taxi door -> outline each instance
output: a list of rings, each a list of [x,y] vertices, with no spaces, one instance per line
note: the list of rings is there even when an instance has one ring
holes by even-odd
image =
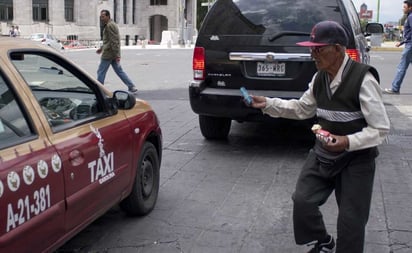
[[[81,228],[85,224],[98,217],[119,201],[126,191],[127,186],[130,185],[133,160],[134,141],[132,141],[134,135],[124,113],[115,113],[103,93],[93,80],[69,62],[57,55],[27,53],[16,65],[27,83],[27,88],[37,102],[35,108],[43,122],[45,131],[50,141],[56,149],[62,161],[67,210],[65,224],[68,231]],[[30,70],[24,71],[27,67]]]
[[[72,228],[81,224],[100,215],[119,201],[133,177],[130,176],[132,163],[132,138],[130,128],[121,114],[114,117],[99,119],[81,126],[54,134],[51,139],[57,150],[63,158],[65,169],[67,212],[67,224],[68,228]]]
[[[63,172],[61,158],[49,141],[36,114],[32,109],[32,105],[29,99],[16,84],[12,74],[0,60],[1,67],[0,72],[0,217],[0,252],[40,252],[59,239],[64,233],[64,216],[65,212]]]

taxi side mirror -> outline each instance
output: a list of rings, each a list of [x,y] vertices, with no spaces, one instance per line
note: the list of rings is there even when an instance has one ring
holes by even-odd
[[[380,34],[384,32],[384,29],[382,24],[378,23],[368,23],[366,26],[366,35],[375,34]]]
[[[125,110],[133,108],[136,103],[136,99],[133,94],[130,93],[126,91],[118,90],[113,93],[113,98],[117,103],[117,107],[120,109],[125,109]]]

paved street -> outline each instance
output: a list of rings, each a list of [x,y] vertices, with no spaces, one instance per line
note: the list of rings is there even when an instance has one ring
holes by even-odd
[[[138,96],[149,101],[159,116],[164,136],[164,147],[161,171],[161,185],[158,202],[152,213],[145,217],[139,218],[126,217],[119,209],[114,208],[61,248],[58,252],[151,252],[191,252],[195,253],[238,252],[253,253],[257,252],[294,253],[306,252],[309,248],[294,245],[291,212],[292,206],[291,195],[301,166],[313,141],[311,133],[299,124],[293,125],[282,123],[273,124],[233,123],[229,139],[221,142],[207,141],[201,136],[197,116],[190,109],[187,91],[187,83],[179,83],[175,88],[142,89]],[[392,125],[391,134],[380,148],[370,219],[367,228],[365,253],[405,253],[412,252],[412,149],[412,74],[408,73],[401,95],[395,96],[384,95],[384,100]],[[383,88],[388,88],[396,65],[388,67],[384,64],[397,55],[376,52],[372,54],[372,64],[376,64],[381,76]],[[336,235],[336,219],[337,211],[334,197],[332,196],[322,208],[327,226],[331,233]],[[183,79],[191,79],[190,70],[182,70]],[[95,64],[91,69],[97,69]]]

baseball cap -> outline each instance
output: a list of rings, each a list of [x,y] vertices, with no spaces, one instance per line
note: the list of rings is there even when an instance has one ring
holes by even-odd
[[[312,29],[309,41],[305,41],[296,43],[298,45],[307,47],[316,46],[324,46],[334,44],[339,44],[343,46],[347,46],[348,42],[348,38],[347,34],[345,30],[339,23],[332,21],[321,21],[315,25]]]

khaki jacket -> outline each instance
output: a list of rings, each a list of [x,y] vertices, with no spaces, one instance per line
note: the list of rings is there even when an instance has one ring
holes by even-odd
[[[107,60],[113,60],[121,56],[120,49],[120,41],[119,30],[116,24],[116,23],[111,20],[105,25],[105,27],[103,31],[103,40],[102,53],[101,58]]]

